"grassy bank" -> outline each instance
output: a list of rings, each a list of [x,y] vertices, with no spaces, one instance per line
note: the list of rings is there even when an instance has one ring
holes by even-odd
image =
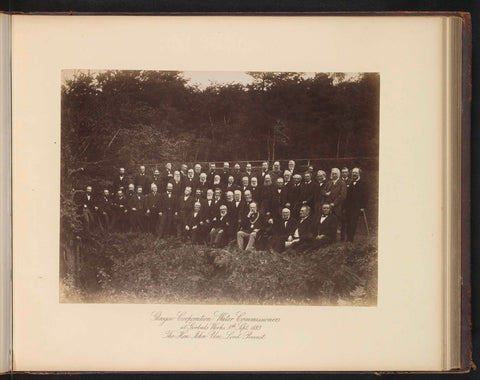
[[[185,245],[175,238],[160,240],[151,235],[123,234],[109,234],[84,243],[79,251],[76,267],[65,270],[60,283],[60,302],[139,303],[284,304],[349,305],[375,305],[377,289],[377,251],[376,238],[360,236],[357,243],[337,243],[312,253],[287,255],[266,251],[245,252],[238,250],[233,243],[225,249],[212,249],[202,246]]]

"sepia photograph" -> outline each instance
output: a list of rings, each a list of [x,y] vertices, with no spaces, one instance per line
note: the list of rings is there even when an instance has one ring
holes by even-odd
[[[378,226],[380,74],[370,72],[253,72],[66,69],[61,72],[61,146],[59,298],[62,303],[139,303],[162,304],[376,306],[378,289]]]

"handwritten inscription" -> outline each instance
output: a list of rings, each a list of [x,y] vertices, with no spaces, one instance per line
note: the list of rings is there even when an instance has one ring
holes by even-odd
[[[151,320],[156,323],[164,329],[163,338],[168,339],[186,339],[241,340],[245,339],[258,340],[266,339],[268,326],[279,323],[281,318],[273,317],[262,317],[250,315],[242,311],[231,313],[216,311],[210,314],[204,314],[196,315],[188,312],[180,311],[175,314],[169,314],[162,311],[154,311],[151,315]]]

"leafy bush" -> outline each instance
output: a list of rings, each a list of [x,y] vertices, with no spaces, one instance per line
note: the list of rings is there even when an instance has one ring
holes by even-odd
[[[84,242],[81,289],[73,289],[71,280],[61,296],[63,302],[77,302],[81,291],[81,302],[189,303],[242,304],[349,304],[372,305],[376,304],[377,282],[377,246],[372,238],[354,244],[337,243],[310,253],[289,255],[266,251],[242,252],[232,244],[226,249],[215,249],[185,244],[174,238],[161,240],[149,235],[125,234],[112,234],[101,237],[94,241]],[[67,293],[70,289],[72,296]]]

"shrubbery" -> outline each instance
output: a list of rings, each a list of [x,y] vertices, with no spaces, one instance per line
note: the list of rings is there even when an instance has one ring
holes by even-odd
[[[310,253],[289,255],[266,251],[247,252],[238,250],[233,243],[225,249],[212,249],[202,246],[185,245],[175,238],[160,240],[150,235],[124,234],[109,234],[83,243],[80,261],[81,267],[77,274],[81,280],[73,283],[68,275],[64,277],[61,297],[63,302],[101,302],[112,303],[123,302],[156,303],[273,304],[344,304],[375,305],[377,290],[377,252],[376,239],[360,237],[359,243],[337,243]]]

